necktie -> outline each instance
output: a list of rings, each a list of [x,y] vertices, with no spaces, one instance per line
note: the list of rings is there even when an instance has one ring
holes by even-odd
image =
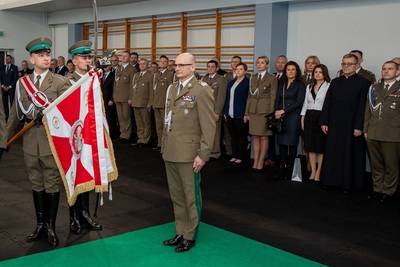
[[[261,74],[259,74],[258,77],[257,84],[259,85],[261,81]]]
[[[40,87],[40,82],[41,76],[39,75],[37,75],[35,84],[34,85],[38,90]]]
[[[388,92],[389,88],[389,84],[386,84],[385,87],[385,88]]]
[[[8,74],[10,67],[10,65],[7,65],[6,70],[6,74]]]
[[[277,80],[279,80],[281,75],[280,76],[280,72],[279,74],[278,72],[276,76]]]
[[[140,74],[140,77],[144,76],[143,75],[142,71]]]
[[[183,89],[183,85],[182,82],[178,88],[177,96],[181,93],[179,92]]]
[[[310,81],[311,80],[311,76],[310,72],[307,76],[307,81]]]

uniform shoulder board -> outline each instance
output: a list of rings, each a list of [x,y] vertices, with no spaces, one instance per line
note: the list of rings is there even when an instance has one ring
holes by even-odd
[[[272,77],[274,78],[276,77],[272,74],[267,72],[266,74],[267,74]]]
[[[197,80],[197,83],[201,85],[202,86],[208,86],[208,84],[207,83],[202,81],[203,80]]]
[[[52,73],[52,76],[58,79],[63,81],[64,82],[68,82],[68,79],[67,78],[63,76],[58,74]]]
[[[197,80],[197,83],[203,86],[207,86],[209,85],[205,82],[201,80]]]
[[[363,71],[366,71],[368,74],[373,75],[374,75],[374,73],[368,70],[363,69],[365,70]]]

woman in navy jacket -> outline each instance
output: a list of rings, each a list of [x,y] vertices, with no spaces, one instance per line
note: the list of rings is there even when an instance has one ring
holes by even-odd
[[[290,60],[285,66],[282,78],[282,81],[279,85],[278,91],[275,103],[275,117],[278,119],[283,117],[283,123],[285,130],[281,133],[277,134],[280,153],[281,174],[282,178],[290,179],[292,174],[293,166],[297,150],[301,127],[301,117],[300,115],[305,96],[306,90],[305,85],[302,80],[300,69],[297,63]]]
[[[227,87],[225,104],[223,112],[231,136],[232,154],[232,158],[229,163],[233,165],[242,165],[246,154],[248,142],[247,135],[248,137],[248,124],[246,119],[245,121],[245,112],[249,89],[249,80],[246,76],[247,66],[245,63],[239,63],[235,69],[236,79],[230,82]]]

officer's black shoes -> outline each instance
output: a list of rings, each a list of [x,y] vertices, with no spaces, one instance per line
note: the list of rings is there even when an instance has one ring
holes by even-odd
[[[195,246],[195,240],[192,240],[182,239],[180,243],[179,243],[175,249],[175,251],[180,253],[181,252],[186,252],[190,250],[191,248]]]
[[[176,246],[180,243],[183,238],[183,235],[175,235],[173,238],[163,241],[163,245],[168,246]]]

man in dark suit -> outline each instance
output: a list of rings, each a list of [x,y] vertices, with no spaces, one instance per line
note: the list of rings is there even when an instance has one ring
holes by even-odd
[[[136,68],[136,72],[140,72],[139,63],[138,65],[138,60],[139,56],[137,52],[134,52],[130,53],[130,64],[134,67]]]
[[[27,60],[23,60],[21,63],[21,65],[22,69],[18,72],[18,76],[21,77],[28,75],[33,73],[33,70],[31,69],[29,69],[28,61]]]
[[[400,73],[398,68],[398,64],[392,61],[386,61],[382,67],[382,81],[370,87],[367,104],[365,111],[364,128],[364,135],[367,141],[372,170],[373,190],[373,194],[369,198],[379,199],[381,203],[385,203],[391,199],[392,195],[396,192],[399,178],[400,144],[400,121],[397,119],[400,115],[400,82],[395,79]]]
[[[68,71],[67,67],[65,65],[65,58],[63,56],[59,56],[57,59],[57,63],[58,65],[55,70],[55,74],[56,73],[60,75],[65,76],[65,75]]]
[[[110,136],[114,139],[118,137],[119,135],[117,127],[117,120],[115,103],[113,101],[113,89],[115,76],[115,72],[112,71],[112,64],[104,66],[104,72],[103,76],[102,85],[103,100],[106,113],[106,116],[109,127]]]
[[[6,64],[0,68],[0,81],[2,92],[2,98],[4,109],[6,119],[6,121],[9,115],[9,106],[13,103],[15,95],[15,89],[16,83],[18,79],[18,67],[13,64],[12,63],[12,56],[7,54],[6,59]]]

